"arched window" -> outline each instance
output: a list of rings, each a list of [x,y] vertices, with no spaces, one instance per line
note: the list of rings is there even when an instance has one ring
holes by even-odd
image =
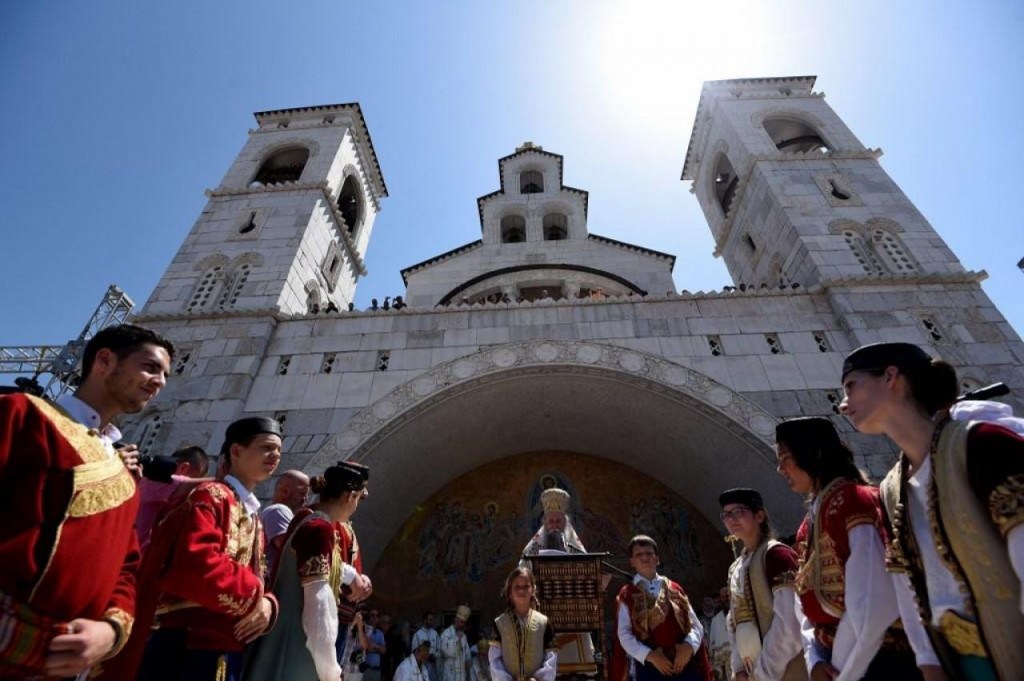
[[[363,193],[356,177],[354,174],[348,176],[344,182],[337,201],[337,207],[345,223],[346,229],[350,235],[354,235],[360,226],[364,214]]]
[[[247,262],[238,266],[232,273],[224,288],[218,301],[218,307],[224,309],[233,308],[235,305],[247,281],[252,268],[251,264]]]
[[[525,171],[520,174],[520,194],[524,194],[543,193],[544,189],[544,181],[542,173],[538,171]]]
[[[309,151],[306,147],[294,146],[277,152],[264,161],[251,185],[271,185],[286,182],[294,182],[299,180],[305,165],[309,157]]]
[[[917,267],[910,257],[897,237],[883,229],[874,229],[871,233],[871,240],[875,251],[888,267],[890,271],[897,273],[916,272]]]
[[[545,216],[543,220],[543,228],[544,240],[564,240],[568,238],[568,220],[566,215],[558,213],[552,213]]]
[[[223,266],[217,265],[207,270],[201,278],[188,304],[187,309],[189,312],[207,307],[216,289],[220,286],[223,281]]]
[[[804,153],[817,151],[823,153],[830,151],[829,147],[822,137],[814,128],[799,120],[788,118],[769,118],[764,121],[763,126],[778,150],[785,152],[799,152]]]
[[[321,293],[319,285],[314,281],[309,281],[305,286],[307,294],[306,306],[307,308],[307,313],[316,314],[320,312],[321,304]]]
[[[852,229],[846,229],[841,232],[846,242],[862,267],[867,274],[880,274],[885,272],[884,268],[872,250],[866,244],[863,237],[859,232]]]
[[[733,199],[734,199],[739,179],[732,165],[724,153],[719,156],[715,167],[713,180],[715,195],[722,210],[723,214],[728,215]]]
[[[501,219],[501,243],[520,243],[526,241],[525,221],[523,217],[516,215],[509,215]]]

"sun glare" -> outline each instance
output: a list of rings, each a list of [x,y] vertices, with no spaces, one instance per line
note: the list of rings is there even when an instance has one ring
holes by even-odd
[[[693,120],[681,120],[681,116],[692,116],[701,83],[707,80],[764,75],[768,27],[762,2],[753,1],[710,3],[670,0],[661,2],[616,3],[607,6],[602,22],[601,77],[610,97],[624,106],[646,132],[658,136],[683,127],[688,129]]]

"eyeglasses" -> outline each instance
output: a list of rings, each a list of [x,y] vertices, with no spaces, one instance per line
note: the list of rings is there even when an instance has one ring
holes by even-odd
[[[735,508],[730,511],[724,511],[719,514],[719,518],[723,523],[729,520],[737,520],[743,517],[747,513],[753,512],[749,508],[743,507]]]

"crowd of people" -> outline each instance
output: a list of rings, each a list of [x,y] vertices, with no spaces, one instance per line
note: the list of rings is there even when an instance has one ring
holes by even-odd
[[[311,478],[299,470],[279,475],[271,504],[263,510],[254,490],[275,473],[282,455],[282,427],[274,419],[248,416],[227,426],[214,475],[201,447],[182,448],[160,466],[140,460],[135,445],[121,446],[116,417],[141,411],[166,383],[175,348],[169,341],[142,327],[124,325],[99,331],[85,348],[80,386],[54,404],[24,393],[0,396],[0,502],[7,518],[0,541],[0,678],[227,681],[286,679],[336,681],[550,681],[559,675],[593,678],[601,661],[588,631],[560,631],[544,613],[530,565],[537,556],[587,552],[569,517],[570,495],[557,487],[542,493],[543,522],[504,583],[504,612],[474,640],[469,636],[470,606],[457,606],[450,624],[439,632],[429,611],[415,632],[367,605],[373,593],[351,519],[369,493],[370,470],[357,462],[341,461]],[[636,534],[627,547],[633,575],[616,593],[609,677],[614,681],[937,679],[1016,679],[1024,676],[1024,597],[1024,423],[994,405],[956,405],[958,384],[954,369],[909,343],[882,343],[856,349],[844,361],[842,410],[859,432],[887,436],[901,448],[900,458],[878,487],[868,483],[831,420],[815,416],[785,420],[776,429],[778,472],[808,506],[792,546],[775,539],[763,495],[753,488],[734,488],[720,493],[721,520],[737,549],[718,608],[706,599],[698,617],[683,586],[659,572],[659,546],[651,536]]]

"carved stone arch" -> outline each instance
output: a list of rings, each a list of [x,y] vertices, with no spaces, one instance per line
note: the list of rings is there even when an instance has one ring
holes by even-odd
[[[261,253],[255,252],[247,252],[239,255],[232,259],[230,267],[233,271],[244,264],[248,264],[254,267],[261,267],[264,263],[264,257]]]
[[[839,219],[830,221],[829,226],[831,232],[842,237],[865,274],[872,275],[884,274],[887,269],[870,242],[870,234],[861,223],[848,219]]]
[[[851,219],[843,218],[830,221],[829,226],[830,232],[834,234],[840,234],[845,231],[851,230],[863,235],[864,233],[864,225],[861,223]]]
[[[306,293],[306,298],[307,312],[311,313],[318,312],[320,307],[323,303],[323,299],[322,288],[319,282],[315,279],[310,279],[304,285],[304,290]]]
[[[802,514],[801,504],[774,472],[773,435],[778,419],[745,397],[697,371],[657,356],[606,343],[573,341],[531,341],[490,347],[432,368],[403,383],[356,413],[312,458],[305,470],[318,474],[337,460],[357,460],[371,467],[371,494],[360,511],[361,528],[373,528],[372,534],[360,533],[365,565],[373,565],[389,540],[420,503],[449,481],[484,464],[523,452],[547,449],[578,452],[615,461],[647,471],[658,470],[658,478],[681,493],[710,520],[718,518],[717,494],[730,486],[759,486],[781,527],[795,526]]]
[[[200,260],[194,265],[193,270],[197,272],[204,272],[212,267],[219,266],[223,268],[227,267],[229,263],[229,259],[222,253],[215,253],[207,256]]]
[[[320,148],[320,144],[315,140],[296,135],[284,139],[280,139],[264,147],[260,148],[255,160],[257,167],[274,155],[289,148],[298,147],[303,147],[307,149],[309,153],[307,163],[319,154]]]
[[[825,121],[811,112],[798,108],[782,106],[777,106],[757,111],[751,115],[751,123],[753,127],[768,134],[765,124],[766,120],[778,118],[795,120],[814,129],[829,150],[833,151],[837,149],[829,129]]]
[[[883,262],[889,271],[898,274],[905,274],[917,271],[919,267],[918,263],[906,247],[899,235],[903,230],[900,224],[888,218],[871,218],[865,223],[864,237],[879,259]]]

